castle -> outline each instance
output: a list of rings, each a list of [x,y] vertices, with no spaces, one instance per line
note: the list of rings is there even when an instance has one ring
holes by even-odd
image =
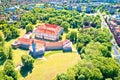
[[[71,52],[72,50],[72,42],[70,40],[58,41],[56,41],[60,38],[59,37],[63,32],[63,28],[60,27],[60,26],[48,24],[46,24],[44,25],[40,26],[42,27],[38,26],[33,32],[33,33],[30,33],[26,34],[20,38],[16,41],[12,43],[12,47],[15,48],[20,48],[30,50],[30,55],[32,55],[34,57],[40,57],[44,56],[45,51],[58,50],[63,50],[63,52]],[[34,33],[35,34],[35,38],[30,38],[30,37],[32,34]],[[49,31],[49,35],[47,31],[47,29]],[[36,37],[39,38],[41,39],[36,39]],[[46,39],[49,40],[51,41],[46,41]]]

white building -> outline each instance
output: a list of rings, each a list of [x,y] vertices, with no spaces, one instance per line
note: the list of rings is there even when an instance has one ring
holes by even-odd
[[[37,38],[48,40],[52,41],[56,41],[59,40],[60,35],[63,33],[63,28],[57,25],[47,24],[43,24],[45,25],[38,26],[34,31],[36,39]]]

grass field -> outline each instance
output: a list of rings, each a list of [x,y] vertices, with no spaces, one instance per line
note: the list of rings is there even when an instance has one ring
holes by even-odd
[[[59,53],[59,51],[57,52],[56,50],[54,53],[56,52],[56,54],[51,54],[52,52],[51,50],[50,54],[52,55],[50,55],[45,57],[46,59],[47,60],[42,60],[38,59],[35,61],[34,66],[32,73],[27,76],[28,77],[23,78],[23,80],[50,80],[54,79],[57,74],[59,73],[66,72],[67,69],[72,66],[76,64],[80,59],[79,55],[73,52],[71,53],[61,53],[61,50]]]

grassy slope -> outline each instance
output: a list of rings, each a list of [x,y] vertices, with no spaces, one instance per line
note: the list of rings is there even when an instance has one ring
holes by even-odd
[[[54,53],[56,54],[52,54],[48,56],[46,56],[46,59],[48,60],[41,60],[37,59],[34,64],[34,68],[31,74],[30,74],[25,78],[22,79],[24,80],[50,80],[54,79],[57,74],[59,73],[66,72],[67,69],[72,66],[76,64],[80,58],[79,55],[73,52],[71,53],[62,53],[58,51],[58,52],[55,51]]]

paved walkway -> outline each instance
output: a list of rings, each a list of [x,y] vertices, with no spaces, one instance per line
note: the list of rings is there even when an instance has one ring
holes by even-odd
[[[113,41],[112,39],[112,50],[114,51],[114,55],[117,59],[120,64],[120,54]]]
[[[15,69],[16,70],[20,69],[22,66],[21,64],[18,64]]]

